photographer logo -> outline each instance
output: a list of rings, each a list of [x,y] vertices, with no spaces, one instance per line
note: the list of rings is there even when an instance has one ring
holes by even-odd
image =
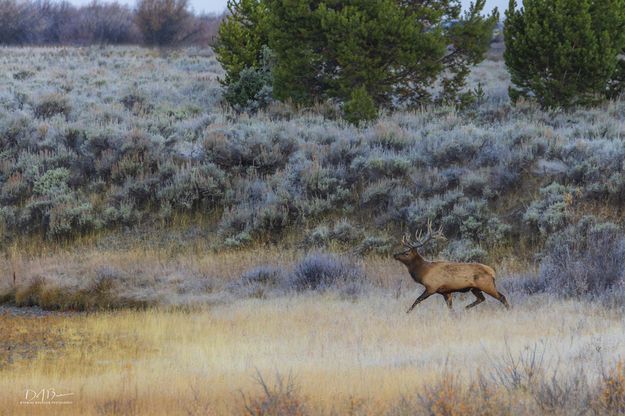
[[[48,388],[46,389],[38,389],[40,390],[26,389],[24,392],[23,399],[18,403],[25,405],[68,405],[73,403],[71,400],[74,393],[72,392],[58,392],[53,388]]]

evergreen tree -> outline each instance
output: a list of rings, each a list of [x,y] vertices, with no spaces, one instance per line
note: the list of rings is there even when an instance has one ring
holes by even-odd
[[[513,84],[509,91],[511,99],[515,101],[520,97],[534,98],[544,107],[568,106],[592,103],[620,92],[622,85],[622,63],[619,57],[625,45],[625,0],[523,0],[523,7],[519,9],[515,0],[510,0],[504,30],[506,49],[504,56]]]
[[[272,68],[273,93],[276,98],[304,105],[335,99],[343,103],[353,103],[372,100],[376,114],[379,107],[416,106],[436,100],[451,103],[463,103],[462,93],[470,67],[481,61],[488,48],[498,16],[496,11],[486,18],[481,15],[486,0],[477,0],[462,16],[460,0],[315,0],[230,0],[228,4],[231,14],[220,29],[220,36],[216,49],[219,59],[226,71],[225,85],[237,82],[240,72],[246,68],[261,69],[262,46],[268,45],[275,57],[275,64]],[[437,95],[432,97],[433,87],[438,84],[441,88]],[[358,89],[357,98],[353,92]]]
[[[399,105],[415,106],[431,101],[432,84],[440,80],[443,90],[438,99],[447,102],[457,101],[470,67],[482,60],[489,44],[498,15],[496,11],[487,18],[480,16],[486,0],[478,0],[462,17],[460,2],[456,0],[442,0],[425,2],[418,0],[341,0],[314,1],[304,0],[268,0],[270,10],[269,43],[277,58],[274,73],[274,92],[278,98],[306,104],[334,97],[346,102],[354,89],[363,86],[378,106],[393,107]]]
[[[353,89],[350,100],[345,103],[344,114],[345,112],[345,120],[354,124],[357,124],[364,121],[369,121],[375,119],[377,116],[377,110],[374,101],[363,86]]]
[[[267,47],[263,47],[263,52],[262,67],[257,69],[253,67],[246,67],[240,71],[236,80],[225,85],[224,97],[235,111],[252,113],[265,108],[273,101],[272,88],[273,81],[272,72],[273,58],[270,51]]]
[[[245,68],[262,69],[263,65],[263,47],[268,46],[268,35],[266,26],[267,8],[264,0],[228,0],[227,5],[229,16],[220,26],[217,42],[214,48],[218,60],[226,72],[226,76],[223,82],[227,85],[238,80],[240,72]]]
[[[327,90],[326,82],[332,75],[327,74],[333,69],[324,65],[325,42],[319,16],[316,10],[322,2],[318,1],[292,0],[266,0],[269,5],[269,31],[270,45],[276,56],[276,64],[274,68],[274,96],[280,100],[289,99],[296,103],[311,104],[315,101],[321,101],[323,93]]]

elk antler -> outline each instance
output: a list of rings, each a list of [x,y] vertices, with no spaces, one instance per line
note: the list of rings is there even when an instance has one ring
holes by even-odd
[[[415,241],[410,241],[408,236],[404,236],[402,240],[403,245],[414,249],[423,247],[427,244],[432,240],[446,240],[446,239],[442,231],[442,226],[435,231],[432,230],[432,224],[431,220],[428,220],[427,225],[427,232],[424,238],[423,235],[423,230],[415,231]]]

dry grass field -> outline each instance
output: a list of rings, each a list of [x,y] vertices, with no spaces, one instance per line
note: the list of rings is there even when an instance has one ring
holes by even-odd
[[[515,308],[509,312],[492,300],[473,311],[463,311],[458,303],[456,313],[448,313],[441,298],[430,299],[410,315],[403,313],[413,296],[408,290],[398,297],[379,289],[356,300],[343,299],[335,293],[282,297],[269,300],[253,299],[189,310],[150,310],[39,316],[0,315],[3,336],[0,375],[0,406],[4,414],[124,414],[246,414],[245,404],[264,394],[256,378],[261,375],[271,389],[277,373],[287,380],[290,374],[297,386],[294,399],[302,412],[285,414],[392,414],[403,401],[414,400],[451,373],[464,385],[480,374],[496,386],[495,393],[512,406],[502,414],[530,413],[540,406],[521,385],[510,393],[498,379],[502,370],[512,381],[517,370],[521,383],[534,383],[524,377],[549,379],[552,375],[565,380],[584,370],[590,382],[600,381],[603,371],[625,353],[624,316],[596,305],[573,301],[553,301],[543,296],[514,300]],[[26,390],[55,389],[56,393],[72,393],[69,404],[20,404]],[[443,402],[454,408],[450,414],[462,414],[461,409],[471,403],[454,403],[452,396]],[[534,368],[525,368],[533,352],[539,357]],[[508,356],[523,361],[519,368],[513,368]]]

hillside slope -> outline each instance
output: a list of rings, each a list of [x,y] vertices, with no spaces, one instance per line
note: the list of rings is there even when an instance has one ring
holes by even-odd
[[[486,95],[477,106],[461,111],[450,108],[433,108],[384,115],[374,124],[358,128],[324,116],[332,112],[326,106],[298,111],[278,103],[263,114],[237,116],[220,107],[219,67],[211,51],[189,49],[165,55],[137,48],[38,48],[4,50],[0,58],[0,82],[8,87],[0,91],[0,240],[6,252],[39,254],[43,250],[76,249],[90,245],[95,250],[135,247],[192,253],[239,248],[318,249],[385,256],[393,250],[400,235],[423,228],[429,220],[443,228],[449,243],[432,249],[429,254],[462,261],[484,261],[516,271],[530,266],[546,241],[587,215],[597,216],[596,222],[620,223],[625,191],[624,102],[611,102],[602,107],[564,112],[544,112],[524,102],[513,108],[506,99],[507,77],[502,62],[493,55],[472,73],[472,83],[481,82]],[[5,282],[11,282],[13,267],[7,267]]]

